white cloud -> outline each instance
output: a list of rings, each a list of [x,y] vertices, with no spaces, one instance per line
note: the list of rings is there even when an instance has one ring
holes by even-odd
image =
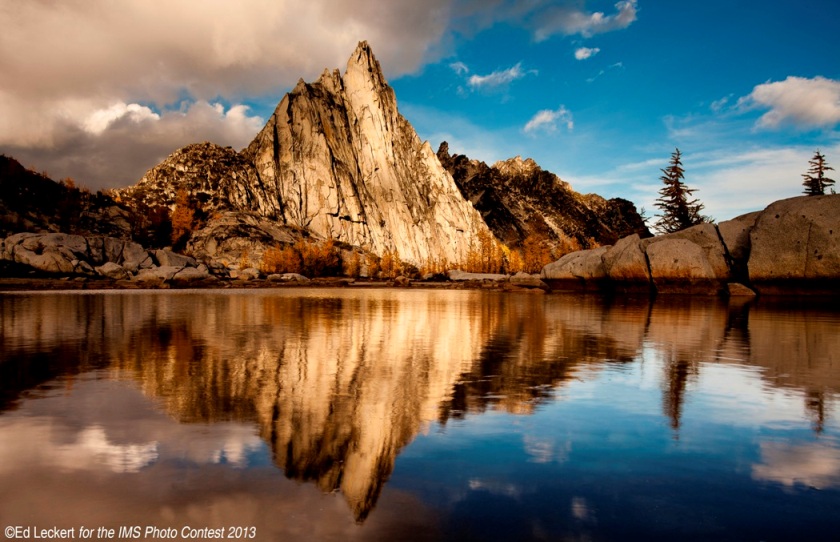
[[[823,127],[832,127],[840,122],[840,81],[819,77],[810,79],[799,77],[789,76],[784,81],[772,82],[757,85],[749,95],[739,100],[739,105],[747,109],[770,109],[758,119],[757,128],[776,128],[783,124],[790,124],[804,128]]]
[[[729,103],[730,98],[731,99],[732,95],[730,95],[714,101],[710,104],[710,108],[712,112],[718,113],[722,112],[726,107]]]
[[[486,75],[472,75],[468,80],[468,85],[474,89],[494,89],[508,84],[518,79],[522,78],[529,73],[536,73],[532,71],[526,72],[522,70],[521,63],[518,63],[512,67],[504,70],[498,70]]]
[[[134,122],[139,124],[146,120],[159,120],[160,116],[149,108],[138,104],[127,104],[123,102],[118,102],[107,108],[98,110],[92,113],[83,121],[82,125],[88,133],[99,135],[107,129],[112,123],[125,117]]]
[[[457,61],[450,64],[449,67],[458,75],[463,75],[469,72],[467,65],[459,61]]]
[[[236,106],[221,114],[207,104],[213,100],[239,104],[249,96],[280,96],[300,78],[312,80],[325,68],[343,67],[359,40],[369,41],[389,78],[416,71],[425,62],[440,57],[451,15],[451,0],[404,2],[305,0],[244,0],[233,5],[223,0],[151,2],[144,0],[70,0],[57,4],[50,2],[0,2],[0,124],[0,150],[59,176],[108,174],[78,179],[92,188],[134,181],[139,158],[160,156],[163,141],[196,142],[224,135],[220,144],[243,145],[241,127],[254,128],[244,110]],[[125,172],[115,181],[118,166],[80,165],[86,160],[113,160],[115,134],[134,146]],[[177,102],[187,103],[185,115],[171,109]],[[138,127],[138,134],[127,134],[126,121]],[[70,170],[60,169],[71,161],[78,165]],[[83,143],[74,150],[68,144],[72,141]]]
[[[616,13],[612,15],[606,15],[602,12],[587,13],[574,5],[567,5],[555,6],[540,13],[538,18],[533,19],[537,22],[534,33],[536,41],[542,41],[556,34],[571,35],[579,34],[585,37],[626,28],[637,19],[637,0],[624,0],[615,4]]]
[[[538,132],[552,133],[557,131],[558,124],[564,124],[568,130],[572,130],[574,126],[571,112],[562,105],[557,110],[542,110],[536,113],[526,124],[523,129],[524,133],[532,134]]]
[[[600,52],[600,48],[596,48],[580,47],[575,51],[574,55],[577,60],[584,60],[589,58],[595,55]]]
[[[0,146],[4,152],[16,158],[28,167],[41,171],[45,170],[55,178],[71,177],[83,185],[93,189],[125,186],[137,182],[145,171],[182,146],[203,141],[210,141],[224,146],[229,145],[239,149],[248,144],[264,124],[264,119],[248,114],[248,106],[234,105],[226,109],[223,105],[200,100],[175,109],[167,109],[158,113],[145,106],[120,102],[101,109],[94,109],[79,103],[66,109],[66,115],[53,117],[49,140],[27,145],[8,144]]]

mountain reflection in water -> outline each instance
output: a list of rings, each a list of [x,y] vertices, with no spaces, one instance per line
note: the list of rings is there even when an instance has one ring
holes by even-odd
[[[840,321],[834,311],[760,302],[750,305],[694,298],[606,301],[597,297],[508,295],[476,291],[333,290],[256,291],[252,292],[181,292],[0,295],[0,408],[11,413],[34,398],[45,397],[90,373],[98,379],[132,384],[177,422],[239,431],[233,423],[255,423],[260,440],[245,438],[214,454],[237,466],[262,442],[268,445],[272,462],[290,479],[315,483],[323,493],[340,492],[360,523],[373,511],[401,451],[421,433],[489,411],[525,416],[562,399],[566,390],[610,370],[643,365],[657,372],[662,418],[674,440],[680,438],[685,406],[698,386],[722,386],[721,401],[712,408],[726,410],[726,383],[709,384],[723,368],[740,367],[769,389],[800,397],[801,413],[816,434],[823,432],[840,391]],[[840,454],[834,439],[811,446],[772,441],[760,444],[764,463],[752,466],[752,478],[790,485],[807,478],[816,487],[840,486]],[[115,472],[136,473],[158,461],[162,444],[115,438],[96,424],[77,428],[75,437],[66,436],[54,462],[70,465],[92,455]],[[591,514],[583,499],[574,497],[571,509],[577,520]],[[542,444],[533,438],[525,446],[538,458]],[[470,489],[492,487],[472,479]],[[11,448],[1,430],[0,447]],[[805,458],[800,470],[790,465]]]

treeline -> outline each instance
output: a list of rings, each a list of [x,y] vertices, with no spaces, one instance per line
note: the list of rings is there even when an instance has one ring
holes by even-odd
[[[539,273],[544,266],[558,259],[564,255],[582,248],[577,240],[570,238],[558,245],[549,243],[547,239],[532,235],[525,239],[521,247],[512,250],[502,244],[488,231],[479,235],[471,244],[463,261],[457,262],[431,257],[418,266],[402,260],[397,251],[387,250],[380,256],[369,253],[362,253],[351,247],[343,249],[335,240],[317,241],[308,239],[285,245],[268,248],[263,254],[259,267],[263,274],[284,273],[298,273],[310,277],[333,276],[366,277],[390,279],[402,276],[414,278],[429,274],[443,274],[452,268],[477,273],[514,273],[518,272]]]
[[[660,179],[664,186],[659,191],[660,195],[655,204],[662,212],[654,226],[660,233],[673,233],[706,222],[713,222],[712,218],[702,214],[704,206],[697,198],[692,198],[696,189],[689,188],[684,182],[685,170],[682,163],[680,151],[677,147],[672,154],[668,167],[661,170],[663,174]],[[809,169],[803,176],[804,195],[817,196],[825,195],[828,189],[833,195],[835,181],[827,176],[825,172],[834,170],[828,164],[823,154],[818,149],[809,163]]]

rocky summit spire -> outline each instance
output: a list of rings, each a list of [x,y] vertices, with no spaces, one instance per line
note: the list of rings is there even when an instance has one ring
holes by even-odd
[[[367,42],[360,42],[350,59],[343,77],[326,71],[314,84],[300,83],[282,99],[268,123],[242,154],[255,165],[258,186],[253,192],[267,195],[256,204],[259,213],[326,238],[332,238],[382,254],[387,251],[396,252],[402,259],[419,265],[431,258],[458,262],[464,259],[472,239],[488,229],[480,215],[461,195],[450,174],[444,170],[428,143],[421,142],[413,128],[398,112],[396,98]]]

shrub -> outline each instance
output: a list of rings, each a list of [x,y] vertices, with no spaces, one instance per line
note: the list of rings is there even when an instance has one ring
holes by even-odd
[[[281,247],[279,245],[267,249],[264,253],[260,265],[260,269],[264,274],[281,273],[300,273],[302,269],[300,254],[291,246]]]
[[[278,273],[300,273],[310,277],[327,276],[335,276],[340,274],[342,269],[341,258],[333,240],[326,241],[318,243],[306,240],[301,240],[292,245],[288,245],[284,247],[276,246],[268,249],[264,252],[260,265],[260,270],[265,274]]]

